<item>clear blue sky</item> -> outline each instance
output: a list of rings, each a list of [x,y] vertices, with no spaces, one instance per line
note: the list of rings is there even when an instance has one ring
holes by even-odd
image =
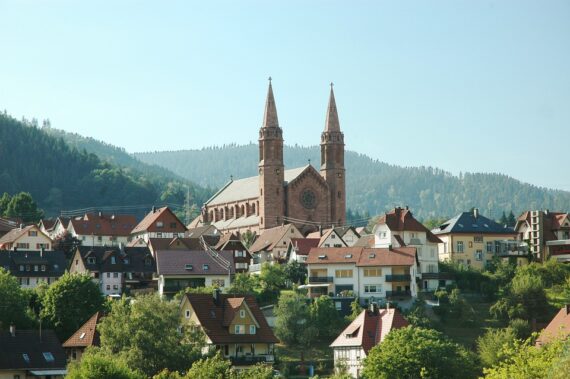
[[[128,152],[188,149],[214,145],[255,141],[260,127],[268,76],[272,75],[280,122],[288,144],[314,145],[318,143],[324,123],[329,81],[334,81],[338,110],[348,148],[390,163],[407,166],[432,165],[457,173],[461,171],[501,172],[533,184],[570,190],[570,170],[567,161],[570,131],[570,1],[539,1],[450,1],[148,1],[0,0],[0,108],[17,117],[50,119],[54,127],[90,136],[126,148]]]

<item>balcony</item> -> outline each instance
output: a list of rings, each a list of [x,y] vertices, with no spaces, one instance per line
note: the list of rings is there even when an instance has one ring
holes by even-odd
[[[386,291],[386,296],[387,298],[394,297],[411,297],[411,291],[409,290],[403,290],[399,291]]]
[[[403,274],[405,275],[386,275],[385,280],[387,282],[407,282],[411,281],[411,275]]]
[[[311,283],[333,283],[333,277],[323,276],[324,277],[316,276],[312,276],[308,278],[310,284]]]
[[[182,290],[184,290],[188,287],[185,286],[173,284],[168,284],[163,286],[163,292],[178,292]]]
[[[453,273],[443,272],[439,272],[437,273],[422,273],[421,275],[422,279],[427,280],[431,279],[442,280],[452,280],[455,278]]]
[[[259,363],[270,363],[274,362],[274,356],[270,354],[266,355],[259,355],[251,356],[253,355],[235,356],[230,356],[229,358],[232,364],[237,366],[248,365],[253,365]]]

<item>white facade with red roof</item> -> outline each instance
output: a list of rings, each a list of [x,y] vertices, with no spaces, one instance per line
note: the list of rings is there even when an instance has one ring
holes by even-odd
[[[439,279],[437,273],[439,272],[438,261],[438,245],[444,243],[421,223],[414,218],[411,211],[407,208],[396,207],[396,208],[388,212],[379,219],[374,229],[374,246],[386,248],[390,246],[397,247],[403,247],[410,246],[416,248],[419,262],[419,268],[418,273],[422,279],[421,289],[429,291],[437,290],[439,286]]]
[[[340,334],[330,346],[333,350],[334,363],[335,367],[345,367],[350,375],[356,378],[360,377],[362,369],[362,362],[372,348],[382,342],[391,330],[409,326],[408,322],[397,309],[378,309],[375,305],[371,305],[369,309],[363,310],[357,318],[348,326]]]
[[[70,219],[67,228],[67,232],[73,237],[81,241],[82,246],[118,246],[122,244],[126,245],[130,240],[130,235],[132,230],[136,224],[136,218],[132,215],[124,215],[104,214],[100,213],[87,213],[82,216]]]

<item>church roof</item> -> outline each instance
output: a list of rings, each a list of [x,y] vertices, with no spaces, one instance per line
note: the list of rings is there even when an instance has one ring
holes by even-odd
[[[250,177],[236,180],[231,180],[206,202],[206,205],[214,205],[249,199],[257,199],[259,196],[259,176]],[[306,164],[306,166],[285,170],[284,175],[285,185],[295,179],[310,166]],[[215,223],[216,227],[220,228],[217,223]]]
[[[330,95],[325,124],[325,131],[330,132],[340,132],[340,125],[338,115],[332,83],[331,85]]]

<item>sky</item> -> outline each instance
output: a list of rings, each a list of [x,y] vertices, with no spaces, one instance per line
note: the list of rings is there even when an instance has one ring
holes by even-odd
[[[0,107],[16,118],[50,119],[52,127],[89,136],[124,148],[129,152],[195,149],[214,145],[255,143],[262,120],[268,77],[272,77],[280,124],[287,144],[317,145],[323,130],[330,82],[334,82],[335,96],[347,148],[389,163],[405,166],[434,166],[453,172],[499,172],[539,186],[570,190],[570,170],[566,158],[570,137],[570,2],[565,0],[432,1],[148,1],[0,0]]]

